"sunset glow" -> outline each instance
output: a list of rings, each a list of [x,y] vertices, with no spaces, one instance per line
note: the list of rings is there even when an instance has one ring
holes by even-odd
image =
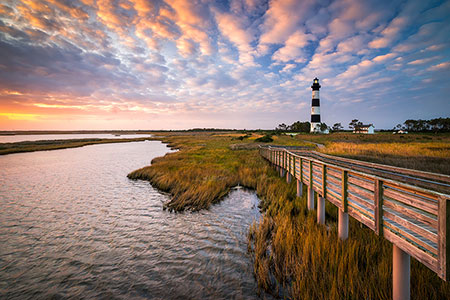
[[[319,77],[321,82],[321,119],[329,125],[339,122],[346,126],[354,117],[366,123],[374,123],[376,128],[390,128],[408,119],[428,119],[448,116],[450,112],[450,1],[374,1],[340,0],[333,1],[257,0],[204,1],[172,0],[40,0],[5,0],[0,6],[0,130],[62,129],[184,129],[197,127],[244,128],[273,128],[278,124],[309,120],[312,78]]]

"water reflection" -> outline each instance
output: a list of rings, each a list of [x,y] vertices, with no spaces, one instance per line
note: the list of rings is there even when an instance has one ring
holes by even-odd
[[[50,140],[56,140],[79,139],[89,139],[93,138],[106,139],[110,139],[133,138],[148,137],[152,135],[146,134],[125,134],[121,135],[109,134],[41,134],[39,135],[0,135],[0,143],[7,143],[27,141]]]
[[[126,176],[129,171],[149,164],[152,158],[163,155],[169,150],[161,142],[149,142],[97,145],[80,148],[8,155],[0,157],[0,298],[27,299],[47,299],[52,297],[126,299],[257,299],[256,284],[252,274],[252,268],[246,249],[246,236],[249,224],[259,216],[256,194],[247,191],[235,190],[220,204],[205,212],[176,214],[162,210],[162,202],[169,199],[151,187],[147,182],[127,180]]]

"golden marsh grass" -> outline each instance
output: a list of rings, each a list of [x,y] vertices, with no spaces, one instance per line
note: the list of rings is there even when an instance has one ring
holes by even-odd
[[[253,224],[249,230],[248,239],[248,248],[253,260],[255,277],[260,288],[276,295],[294,299],[390,299],[392,290],[392,245],[350,217],[350,238],[342,243],[337,236],[336,220],[337,210],[330,202],[326,204],[326,226],[317,226],[315,213],[306,211],[306,195],[300,198],[296,196],[295,183],[287,184],[260,156],[257,150],[231,150],[230,144],[247,143],[252,141],[237,141],[232,135],[208,133],[173,133],[165,135],[160,139],[181,150],[154,160],[152,165],[131,173],[128,177],[146,179],[155,186],[172,194],[172,200],[166,204],[168,208],[177,211],[188,209],[196,210],[206,208],[223,197],[233,185],[239,184],[254,189],[261,199],[260,206],[263,216],[259,223]],[[450,299],[450,284],[443,281],[438,276],[421,264],[412,259],[411,274],[411,299]],[[278,136],[275,140],[275,144],[306,145],[302,140],[311,140],[311,138]],[[350,150],[344,148],[343,155],[348,155]],[[321,139],[330,139],[331,135],[327,137],[318,136]],[[410,152],[420,146],[413,145]],[[447,157],[437,156],[441,161]]]

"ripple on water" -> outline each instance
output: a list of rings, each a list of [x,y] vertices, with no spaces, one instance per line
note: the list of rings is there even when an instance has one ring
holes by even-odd
[[[126,176],[130,171],[149,164],[152,159],[169,151],[161,142],[149,142],[97,145],[80,148],[8,155],[0,157],[0,245],[0,298],[23,299],[71,298],[164,299],[258,299],[257,290],[246,248],[246,233],[251,222],[260,217],[257,207],[258,199],[254,193],[243,190],[235,190],[219,204],[204,212],[175,214],[162,210],[162,203],[169,199],[151,187],[147,182],[127,180]]]

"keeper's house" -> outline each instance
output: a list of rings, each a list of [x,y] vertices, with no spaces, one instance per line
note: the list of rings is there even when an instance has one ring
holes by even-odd
[[[363,125],[355,126],[353,132],[354,133],[372,134],[374,134],[374,128],[373,124],[369,124],[367,125]]]

